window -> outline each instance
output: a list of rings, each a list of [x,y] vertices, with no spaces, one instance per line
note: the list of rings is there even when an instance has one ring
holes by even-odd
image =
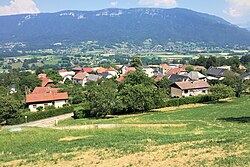
[[[48,103],[45,103],[44,106],[47,107],[48,105]]]
[[[186,95],[189,91],[188,90],[184,90],[184,92]]]
[[[37,108],[37,105],[33,105],[33,108]]]
[[[206,93],[206,90],[203,90],[202,93]]]

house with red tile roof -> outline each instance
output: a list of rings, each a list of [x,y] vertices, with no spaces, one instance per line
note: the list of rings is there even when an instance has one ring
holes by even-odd
[[[42,87],[50,87],[54,85],[54,84],[53,80],[47,78],[43,78],[45,79],[42,79]]]
[[[84,69],[80,67],[76,67],[71,70],[75,72],[76,73],[84,71],[82,70]]]
[[[208,89],[210,85],[207,82],[203,81],[188,81],[184,82],[175,82],[175,83],[171,85],[171,97],[179,97],[177,98],[192,96],[203,95],[208,94]]]
[[[80,72],[76,74],[73,78],[73,83],[78,83],[84,86],[87,81],[87,77],[90,75],[86,72]]]
[[[86,68],[82,68],[84,72],[91,73],[94,71],[93,68],[84,67]]]
[[[165,74],[172,68],[167,64],[160,64],[160,71],[161,73]]]
[[[97,70],[98,75],[99,74],[103,74],[102,73],[106,72],[106,69],[102,67],[99,67]]]
[[[121,83],[122,82],[123,82],[125,78],[128,74],[123,74],[116,80]]]
[[[57,108],[63,107],[63,105],[67,104],[68,99],[68,95],[65,91],[65,93],[61,93],[57,92],[60,90],[58,88],[40,87],[36,87],[32,93],[26,95],[26,103],[28,106],[30,111],[33,112],[37,112],[37,108],[40,107],[45,108],[48,106],[53,106]]]
[[[127,67],[126,69],[126,73],[135,72],[136,72],[136,68],[134,67]]]
[[[40,74],[39,73],[38,78],[42,80],[43,79],[47,78],[47,74]]]
[[[185,67],[183,70],[183,67],[178,67],[180,68],[173,68],[169,70],[166,74],[167,77],[169,77],[173,74],[179,74],[181,72],[186,72]]]

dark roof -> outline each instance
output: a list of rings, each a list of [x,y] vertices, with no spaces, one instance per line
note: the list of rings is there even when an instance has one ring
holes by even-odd
[[[100,75],[104,78],[105,78],[110,74],[108,72],[104,72]]]
[[[194,89],[207,88],[209,87],[209,84],[207,82],[203,81],[195,81],[193,82],[188,81],[184,82],[176,82],[170,86],[172,87],[176,87],[176,86],[182,90]]]
[[[210,67],[206,72],[207,75],[218,77],[223,76],[223,73],[228,70],[214,67]]]
[[[241,77],[244,78],[250,76],[250,72],[244,74],[242,74]]]
[[[183,79],[187,79],[190,77],[176,74],[172,74],[169,79],[173,82],[180,81],[178,80],[182,81]]]

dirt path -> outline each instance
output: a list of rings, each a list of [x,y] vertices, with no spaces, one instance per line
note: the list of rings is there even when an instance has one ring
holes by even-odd
[[[112,128],[123,127],[182,127],[188,125],[186,124],[93,124],[89,125],[73,126],[57,127],[54,126],[49,128],[58,129],[62,129],[60,130],[67,129],[99,129],[97,128],[104,129]]]

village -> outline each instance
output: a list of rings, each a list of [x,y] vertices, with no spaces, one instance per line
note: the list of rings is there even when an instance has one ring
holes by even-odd
[[[227,76],[236,76],[245,80],[250,79],[250,72],[247,73],[247,68],[240,64],[239,68],[243,74],[241,75],[237,73],[232,71],[230,66],[212,67],[212,66],[207,69],[203,66],[192,66],[190,71],[190,65],[176,64],[162,64],[158,65],[151,65],[143,66],[139,69],[133,66],[129,65],[117,65],[114,67],[110,66],[109,68],[99,67],[94,68],[86,67],[76,67],[69,71],[64,69],[58,71],[58,73],[61,77],[60,84],[64,84],[66,82],[70,82],[74,84],[82,85],[83,87],[90,82],[97,82],[101,80],[108,79],[115,79],[118,83],[122,83],[126,77],[130,74],[135,72],[139,70],[147,75],[148,77],[153,79],[155,83],[160,81],[164,78],[167,78],[173,84],[169,85],[170,91],[170,97],[175,98],[189,97],[190,96],[207,95],[209,92],[210,83],[217,83],[222,80]],[[26,95],[26,103],[30,111],[33,112],[41,111],[50,106],[55,106],[53,107],[58,108],[69,105],[68,104],[69,97],[67,92],[60,92],[60,88],[56,88],[53,81],[44,74],[42,73],[37,76],[41,81],[41,87],[35,87],[32,93]]]

